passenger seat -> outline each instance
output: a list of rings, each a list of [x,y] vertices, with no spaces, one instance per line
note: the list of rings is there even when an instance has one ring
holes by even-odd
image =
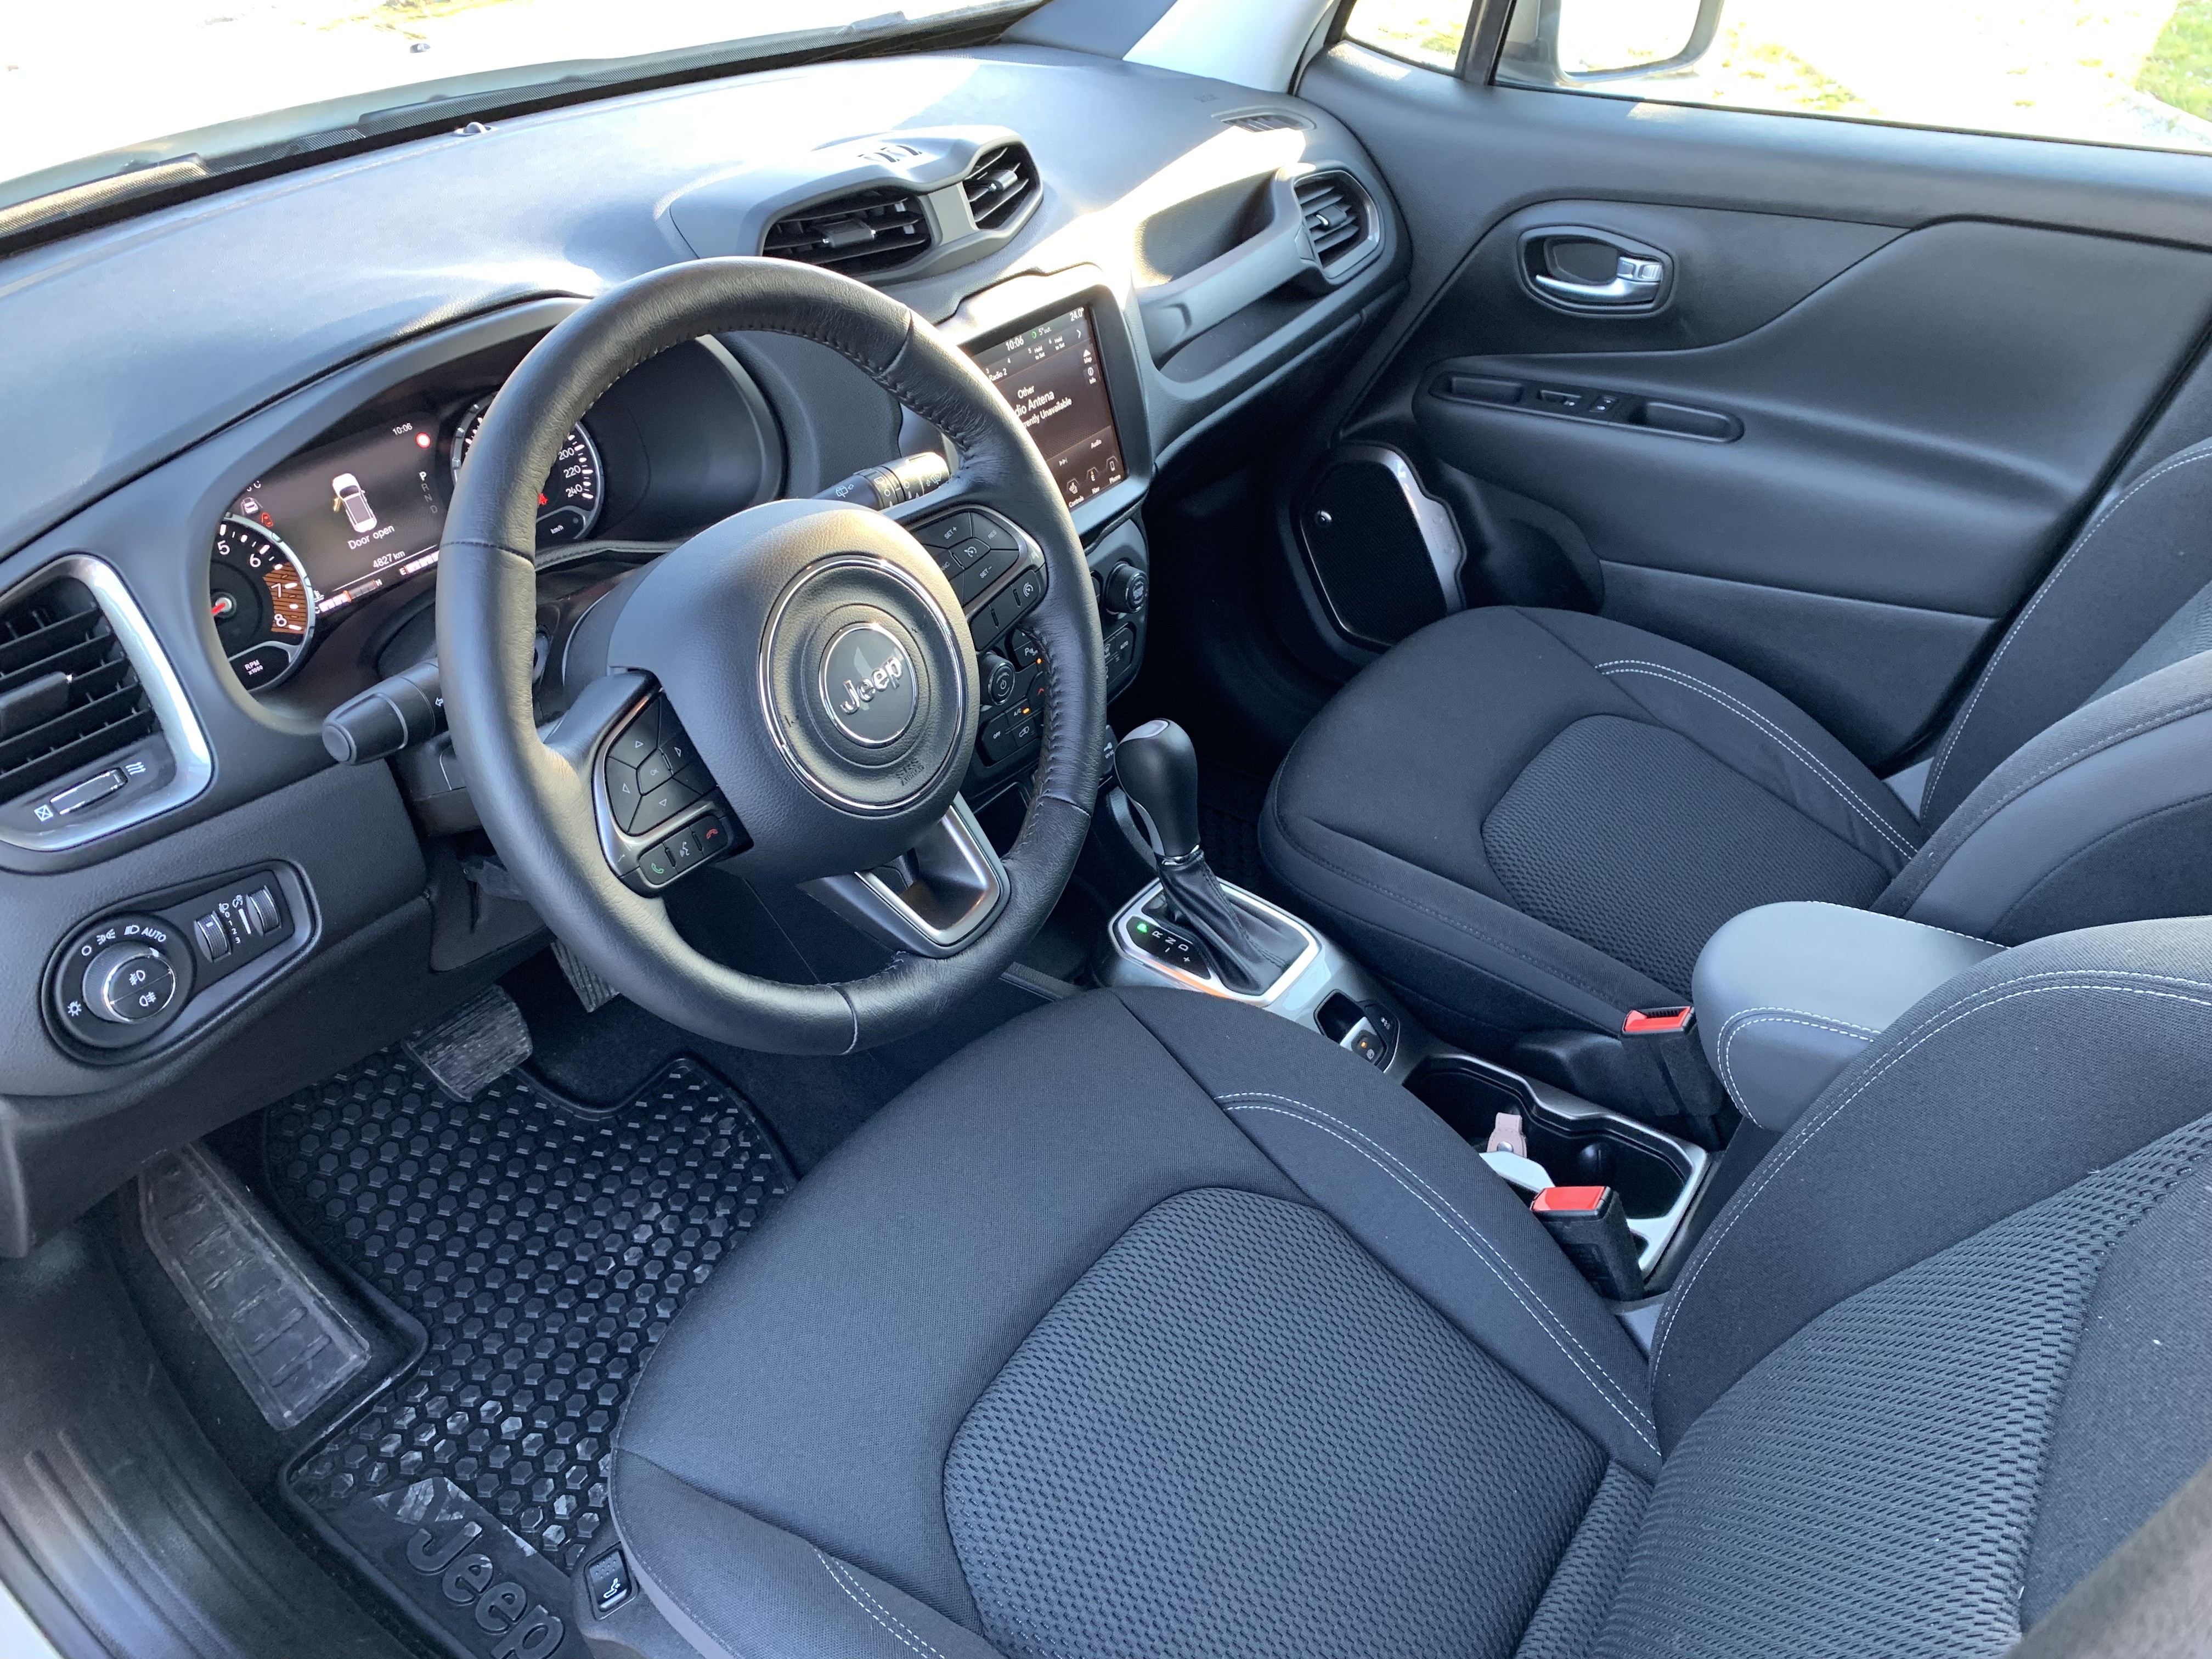
[[[2212,441],[2169,457],[2095,516],[2005,635],[1934,751],[1917,813],[1812,718],[1766,684],[1705,653],[1598,615],[1501,606],[1455,613],[1404,641],[1346,686],[1301,736],[1277,775],[1262,815],[1261,845],[1270,868],[1444,1036],[1632,1110],[1640,1073],[1619,1040],[1629,1012],[1687,1002],[1699,949],[1730,917],[1765,902],[1814,899],[1901,916],[2006,945],[2096,924],[2212,912]]]

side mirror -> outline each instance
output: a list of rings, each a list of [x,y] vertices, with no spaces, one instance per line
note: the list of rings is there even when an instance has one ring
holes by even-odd
[[[1653,75],[1692,64],[1709,51],[1719,29],[1724,0],[1516,0],[1503,46],[1496,79],[1504,83],[1549,88],[1571,88]]]

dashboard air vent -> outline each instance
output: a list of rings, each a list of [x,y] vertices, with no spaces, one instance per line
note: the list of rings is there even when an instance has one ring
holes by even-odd
[[[1312,124],[1304,118],[1285,112],[1261,112],[1224,118],[1224,124],[1255,133],[1283,130],[1310,130]]]
[[[1036,191],[1039,181],[1033,160],[1026,149],[1018,145],[1006,145],[992,150],[984,155],[962,186],[974,222],[980,230],[996,231],[1011,226]]]
[[[834,198],[773,222],[762,249],[765,255],[815,265],[858,278],[888,273],[911,262],[927,251],[933,241],[920,198],[915,194],[894,186],[878,186]]]
[[[73,577],[57,577],[0,609],[0,801],[18,799],[161,729],[128,656],[90,590]]]
[[[1297,181],[1295,189],[1312,248],[1324,274],[1330,274],[1358,253],[1371,235],[1373,210],[1365,194],[1346,174],[1331,173],[1312,174]]]

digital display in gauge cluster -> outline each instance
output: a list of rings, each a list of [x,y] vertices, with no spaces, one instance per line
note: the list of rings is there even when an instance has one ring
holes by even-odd
[[[1090,309],[1080,306],[995,344],[971,350],[977,365],[1027,428],[1070,507],[1089,501],[1122,480],[1125,465]]]
[[[488,397],[469,404],[448,422],[430,412],[389,422],[290,459],[240,494],[217,529],[210,566],[210,606],[219,640],[240,681],[251,691],[270,689],[299,667],[319,629],[368,597],[434,568],[451,491],[489,403]],[[603,485],[598,451],[581,425],[570,430],[538,496],[538,545],[582,541],[598,523]]]

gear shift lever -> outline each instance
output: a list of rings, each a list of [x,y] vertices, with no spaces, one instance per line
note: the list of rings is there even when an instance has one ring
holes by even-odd
[[[1246,994],[1265,991],[1297,956],[1304,942],[1279,925],[1236,904],[1207,865],[1200,842],[1197,756],[1188,736],[1174,722],[1157,720],[1134,729],[1118,741],[1116,770],[1128,798],[1143,811],[1158,842],[1155,864],[1172,915],[1199,938],[1224,984]]]

